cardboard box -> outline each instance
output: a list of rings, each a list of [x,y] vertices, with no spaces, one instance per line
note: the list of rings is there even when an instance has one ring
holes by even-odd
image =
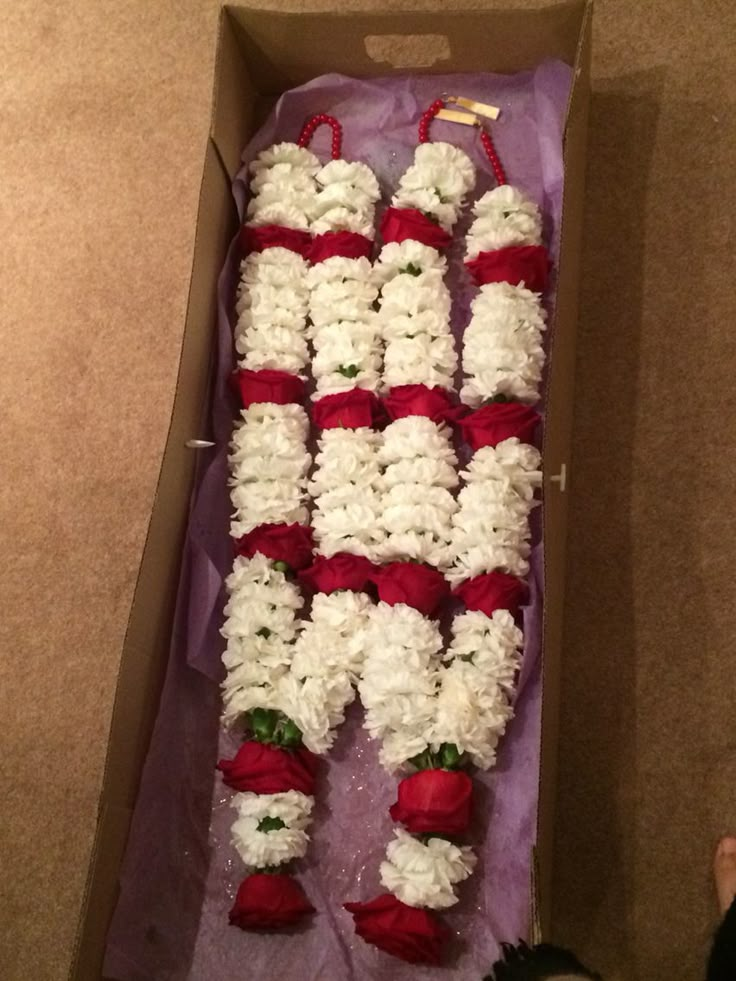
[[[545,58],[559,58],[576,67],[564,138],[565,185],[562,235],[544,447],[545,489],[545,579],[543,736],[536,865],[535,920],[542,935],[548,930],[552,896],[552,856],[566,527],[567,496],[558,475],[568,466],[572,423],[578,279],[579,275],[590,64],[591,0],[577,0],[536,10],[491,9],[453,11],[286,13],[241,6],[223,8],[220,18],[211,128],[206,150],[187,315],[170,428],[122,653],[96,833],[71,977],[83,981],[100,978],[107,929],[116,903],[118,878],[142,769],[157,710],[169,649],[172,618],[196,459],[186,440],[203,434],[200,427],[207,396],[216,313],[216,281],[237,222],[230,182],[238,169],[242,148],[282,91],[330,71],[363,77],[403,72],[513,72],[533,67]]]

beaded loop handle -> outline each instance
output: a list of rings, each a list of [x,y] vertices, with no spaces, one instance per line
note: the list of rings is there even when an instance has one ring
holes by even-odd
[[[342,126],[336,118],[330,115],[321,113],[310,117],[304,125],[297,143],[301,147],[308,147],[313,137],[316,130],[322,125],[329,125],[332,130],[332,138],[331,153],[332,159],[339,159],[341,156],[342,138]]]
[[[476,122],[480,132],[481,143],[491,165],[495,179],[498,185],[504,185],[508,183],[504,169],[490,134],[480,123]],[[436,99],[422,115],[420,119],[418,137],[419,143],[426,143],[430,141],[429,132],[430,125],[435,116],[445,107],[443,99]]]

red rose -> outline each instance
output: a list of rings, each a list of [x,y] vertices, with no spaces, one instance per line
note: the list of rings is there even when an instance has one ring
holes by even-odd
[[[302,570],[299,574],[300,581],[316,592],[329,593],[342,589],[357,591],[363,590],[367,582],[371,581],[372,574],[376,571],[376,567],[367,558],[347,553],[337,553],[328,558],[319,555],[310,567]]]
[[[239,887],[234,905],[229,914],[229,923],[244,929],[276,929],[294,924],[307,914],[315,912],[314,908],[308,900],[298,882],[288,875],[255,873],[246,878]]]
[[[370,580],[377,585],[380,600],[392,605],[404,603],[416,609],[425,616],[432,616],[439,604],[450,592],[449,585],[439,571],[429,566],[414,562],[407,561],[390,563],[377,568]]]
[[[347,903],[343,907],[353,915],[357,935],[367,942],[392,955],[412,963],[440,964],[443,946],[449,938],[451,932],[429,911],[406,905],[390,894],[384,894],[367,903]]]
[[[313,529],[296,523],[291,524],[262,524],[238,539],[235,544],[237,554],[251,558],[258,552],[270,559],[287,563],[291,568],[301,569],[309,565],[312,559],[313,543]]]
[[[408,239],[413,240],[434,248],[439,251],[447,247],[452,240],[451,235],[440,226],[427,217],[419,209],[388,207],[384,213],[380,225],[381,235],[384,243],[404,241]]]
[[[536,428],[541,418],[537,412],[529,406],[518,402],[495,402],[478,409],[459,421],[459,425],[464,439],[474,451],[486,446],[494,446],[510,437],[516,437],[522,442],[532,444]]]
[[[370,256],[373,244],[371,240],[361,234],[345,231],[329,232],[316,236],[313,240],[306,257],[312,264],[316,264],[334,256],[339,256],[354,259]]]
[[[221,759],[216,766],[223,773],[223,782],[236,791],[260,794],[273,794],[294,790],[313,797],[315,780],[319,765],[319,758],[304,747],[293,750],[289,750],[250,740],[242,744],[233,760]]]
[[[278,247],[284,248],[306,257],[312,241],[309,232],[276,225],[269,225],[257,226],[243,225],[240,231],[240,243],[243,254],[265,251],[267,248]]]
[[[446,390],[438,386],[430,388],[422,384],[412,384],[392,387],[382,400],[383,404],[390,418],[394,420],[412,415],[424,416],[437,423],[458,418],[459,413],[463,411],[463,407],[454,406],[450,395]]]
[[[514,246],[492,251],[480,252],[476,258],[465,263],[477,285],[499,282],[507,282],[513,285],[517,285],[523,282],[527,289],[541,293],[547,289],[552,264],[546,249],[542,245],[536,246]]]
[[[371,427],[375,420],[381,404],[373,392],[363,389],[356,388],[348,391],[324,396],[313,404],[312,420],[315,426],[323,429],[334,428],[350,428]]]
[[[269,402],[282,405],[301,402],[304,397],[304,382],[296,375],[287,372],[267,369],[256,371],[245,369],[241,369],[236,372],[237,381],[244,409],[255,403]]]
[[[453,590],[453,594],[461,599],[468,610],[483,612],[486,616],[491,617],[494,611],[500,609],[507,610],[516,615],[520,607],[526,602],[528,595],[528,587],[523,581],[514,576],[498,571],[477,576],[462,583]]]
[[[463,833],[469,825],[472,799],[472,781],[465,772],[439,769],[430,769],[421,771],[406,778],[398,784],[398,801],[390,807],[389,812],[393,820],[401,823],[413,834],[429,833],[455,835]]]

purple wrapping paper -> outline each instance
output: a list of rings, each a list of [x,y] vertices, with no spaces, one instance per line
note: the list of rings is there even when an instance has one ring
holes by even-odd
[[[474,875],[458,887],[459,903],[440,915],[454,934],[446,967],[411,966],[382,953],[355,937],[352,918],[341,906],[347,900],[368,900],[382,891],[377,871],[394,829],[387,810],[395,798],[397,781],[378,765],[378,748],[361,728],[362,708],[354,702],[326,764],[318,792],[310,850],[296,872],[318,913],[302,927],[276,935],[245,933],[228,926],[227,914],[245,870],[229,841],[231,794],[214,775],[217,755],[234,755],[236,740],[218,730],[223,586],[233,555],[228,533],[227,446],[236,409],[227,382],[233,366],[232,307],[239,255],[233,243],[219,282],[218,344],[209,423],[217,447],[201,452],[187,537],[168,668],[157,721],[144,770],[120,880],[120,896],[108,937],[104,974],[119,981],[227,981],[246,977],[287,981],[416,981],[481,979],[497,956],[500,942],[526,937],[529,929],[531,851],[535,842],[540,753],[542,586],[541,507],[534,514],[530,605],[524,611],[525,645],[514,716],[502,743],[496,768],[475,775],[475,818],[468,839],[480,858]],[[557,258],[563,187],[562,134],[573,71],[561,62],[546,62],[533,71],[510,76],[474,75],[399,77],[361,81],[327,74],[282,96],[271,116],[246,149],[244,162],[275,141],[295,140],[307,115],[322,111],[336,115],[344,127],[343,157],[367,162],[379,177],[386,201],[413,156],[420,113],[442,92],[450,91],[501,107],[502,114],[491,130],[510,182],[534,196],[545,214],[547,243]],[[463,242],[470,214],[458,225],[449,255],[454,331],[459,341],[475,290],[462,266]],[[465,148],[478,168],[477,197],[491,186],[490,170],[475,129],[434,121],[430,135]],[[326,160],[329,153],[329,129],[319,129],[311,148]],[[242,171],[233,187],[241,216],[247,192]]]

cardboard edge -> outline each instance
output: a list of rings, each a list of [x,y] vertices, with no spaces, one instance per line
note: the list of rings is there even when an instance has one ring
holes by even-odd
[[[173,615],[196,460],[194,452],[185,448],[181,430],[197,429],[210,372],[210,356],[198,364],[196,339],[203,339],[211,352],[216,311],[216,281],[235,222],[227,220],[227,209],[235,215],[229,179],[211,140],[206,141],[186,316],[182,333],[172,411],[126,631],[115,688],[97,821],[68,978],[72,981],[89,981],[100,978],[106,936],[118,896],[118,875],[128,837],[137,790],[158,707],[169,651]],[[161,555],[166,560],[168,576],[154,611],[159,617],[151,623],[151,581],[160,582]],[[200,279],[207,266],[217,267],[214,278],[209,284],[209,298],[202,297]],[[209,205],[212,189],[218,186],[222,204],[215,215]],[[179,486],[177,506],[163,500],[173,486]],[[170,550],[161,550],[161,538],[177,541]],[[193,371],[200,375],[199,385],[192,384]],[[203,320],[202,309],[209,305],[211,314]],[[205,258],[207,251],[218,253],[214,260]],[[165,657],[155,657],[154,652],[165,648]],[[213,238],[221,240],[221,248],[214,248]],[[147,634],[145,644],[138,634]]]
[[[545,603],[543,621],[543,683],[541,757],[535,869],[535,895],[533,899],[533,921],[538,938],[548,938],[551,930],[553,893],[554,823],[556,803],[562,645],[562,627],[569,485],[569,466],[572,436],[575,365],[575,342],[581,262],[586,158],[586,139],[590,97],[593,0],[585,0],[574,67],[574,81],[568,104],[564,137],[565,186],[563,200],[557,303],[550,356],[551,370],[548,416],[555,420],[545,428],[543,447],[545,523],[544,545]],[[565,465],[568,479],[565,490],[551,480]]]

